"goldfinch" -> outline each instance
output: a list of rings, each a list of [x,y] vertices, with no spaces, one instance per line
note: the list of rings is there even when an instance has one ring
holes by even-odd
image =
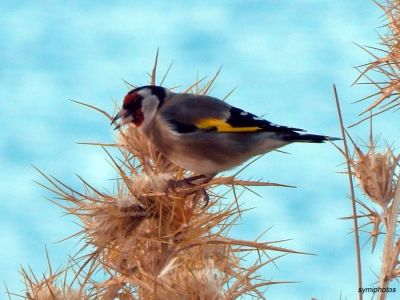
[[[230,105],[214,97],[184,93],[175,93],[163,87],[151,85],[133,89],[124,98],[122,108],[113,119],[112,125],[119,119],[123,122],[116,126],[116,130],[123,124],[134,124],[141,133],[145,135],[164,156],[175,164],[205,178],[211,178],[220,172],[236,167],[254,156],[266,153],[294,142],[320,143],[337,139],[329,136],[301,133],[305,130],[285,126],[277,125],[255,115]]]

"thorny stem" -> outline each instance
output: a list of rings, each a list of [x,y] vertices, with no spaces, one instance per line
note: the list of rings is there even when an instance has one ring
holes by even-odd
[[[337,108],[340,125],[344,146],[346,157],[346,161],[348,173],[348,176],[350,184],[350,189],[352,204],[352,209],[354,233],[355,244],[357,264],[358,289],[358,292],[362,290],[362,275],[361,258],[359,237],[357,213],[356,202],[355,194],[350,162],[349,160],[350,156],[346,138],[346,132],[343,123],[342,115],[338,96],[335,84],[333,86],[334,94]],[[362,293],[360,292],[358,294],[358,299],[361,300],[363,299]]]
[[[380,276],[379,287],[383,289],[378,293],[378,299],[381,300],[387,299],[386,298],[387,293],[383,292],[384,289],[388,287],[389,283],[393,278],[392,274],[394,269],[396,266],[397,258],[392,257],[395,254],[393,246],[394,246],[394,238],[396,230],[396,226],[398,217],[400,201],[400,180],[398,180],[396,190],[391,208],[388,215],[387,230],[385,237],[383,256],[382,260],[383,262]],[[396,255],[398,256],[398,252]]]

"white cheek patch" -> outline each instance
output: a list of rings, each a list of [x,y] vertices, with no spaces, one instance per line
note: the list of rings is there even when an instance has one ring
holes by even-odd
[[[159,105],[159,101],[157,97],[153,95],[151,95],[142,100],[142,110],[144,119],[143,122],[140,127],[144,128],[148,126],[153,119],[157,111],[158,105]]]
[[[249,115],[248,114],[248,112],[244,112],[244,111],[239,114],[243,116]]]
[[[147,88],[143,88],[145,89],[142,89],[138,92],[137,93],[143,97],[144,98],[145,98],[151,95],[151,90]]]

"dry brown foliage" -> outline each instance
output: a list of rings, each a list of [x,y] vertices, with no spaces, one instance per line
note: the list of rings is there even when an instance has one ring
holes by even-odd
[[[372,62],[361,66],[360,74],[355,83],[370,84],[377,88],[376,92],[356,102],[376,98],[360,115],[370,112],[370,115],[350,126],[355,126],[366,120],[370,120],[370,136],[366,151],[362,151],[361,147],[357,145],[346,131],[341,119],[340,106],[338,109],[346,150],[339,149],[345,157],[347,163],[353,209],[353,215],[346,219],[353,219],[358,262],[359,288],[362,288],[362,276],[358,231],[366,231],[369,235],[367,242],[372,240],[372,251],[374,251],[379,236],[383,236],[383,244],[382,263],[378,287],[382,289],[377,294],[379,300],[386,299],[388,293],[384,291],[392,280],[399,277],[399,262],[400,240],[398,236],[398,218],[400,202],[400,184],[398,176],[400,155],[395,153],[393,147],[387,146],[385,150],[379,152],[372,134],[372,121],[374,117],[400,105],[400,0],[375,2],[383,11],[388,22],[383,26],[385,31],[380,37],[380,48],[359,46],[372,56]],[[353,175],[357,179],[361,190],[366,196],[365,200],[356,199],[354,191],[355,187],[352,180]],[[352,141],[355,155],[350,155],[346,143],[346,136]],[[358,225],[358,220],[366,220],[363,225]],[[357,299],[364,298],[360,292]],[[361,209],[361,213],[357,210],[356,203]],[[363,78],[368,82],[359,82]],[[373,203],[379,204],[377,209]]]
[[[204,184],[171,188],[169,182],[176,181],[191,175],[188,171],[170,163],[133,127],[127,126],[118,131],[118,143],[111,145],[92,143],[103,148],[116,171],[115,192],[106,194],[79,177],[83,188],[77,191],[55,178],[39,171],[48,181],[43,186],[55,194],[58,199],[55,203],[80,220],[83,229],[74,236],[80,235],[83,242],[82,248],[74,257],[74,275],[69,285],[57,286],[57,279],[62,273],[52,274],[39,281],[30,279],[28,275],[27,291],[32,299],[75,299],[67,293],[74,287],[78,294],[89,299],[235,299],[248,295],[263,299],[263,287],[280,282],[262,279],[257,273],[264,266],[270,264],[283,255],[296,252],[274,245],[280,241],[266,242],[239,240],[228,236],[228,232],[243,212],[240,207],[236,190],[253,186],[282,186],[274,183],[240,180],[235,177],[217,177]],[[219,72],[201,88],[198,80],[189,90],[195,93],[207,94]],[[99,282],[91,278],[99,271],[104,272],[104,280]],[[251,266],[244,260],[253,252],[257,258]],[[151,77],[151,84],[156,82],[157,59]],[[111,121],[111,116],[98,108],[84,104],[102,113]],[[206,193],[209,197],[209,202],[205,207]]]
[[[359,114],[362,115],[374,109],[377,109],[371,116],[375,116],[392,109],[397,109],[400,104],[400,14],[400,2],[397,0],[379,2],[373,0],[383,11],[388,22],[383,26],[385,30],[380,36],[380,47],[359,46],[373,57],[370,63],[358,67],[360,74],[355,81],[355,83],[361,83],[359,80],[363,78],[367,80],[367,84],[373,85],[378,91],[355,102],[363,101],[369,99],[375,99],[370,105]],[[363,121],[370,119],[369,115],[351,126],[356,125]]]

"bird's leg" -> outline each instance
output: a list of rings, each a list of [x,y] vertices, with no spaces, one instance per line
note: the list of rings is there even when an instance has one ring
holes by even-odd
[[[192,182],[196,181],[201,181],[197,184],[204,184],[209,182],[213,177],[214,176],[198,175],[197,176],[193,176],[188,178],[183,179],[187,184],[192,185],[197,185]]]
[[[198,184],[204,184],[209,182],[213,177],[213,176],[200,175],[196,175],[188,178],[185,178],[181,180],[169,180],[168,182],[168,186],[173,189],[174,189],[186,186],[194,186]],[[199,181],[197,184],[192,182]]]
[[[202,208],[203,209],[204,209],[208,206],[209,200],[209,196],[206,190],[204,189],[202,189],[203,197],[205,201],[205,203]]]
[[[214,176],[214,175],[210,176],[202,175],[197,175],[191,177],[180,180],[170,180],[168,183],[169,188],[174,189],[187,186],[194,186],[208,183]],[[205,200],[205,205],[203,206],[203,210],[208,205],[209,201],[209,196],[206,190],[207,189],[201,189],[201,191]],[[192,183],[196,181],[200,181],[197,183]]]

